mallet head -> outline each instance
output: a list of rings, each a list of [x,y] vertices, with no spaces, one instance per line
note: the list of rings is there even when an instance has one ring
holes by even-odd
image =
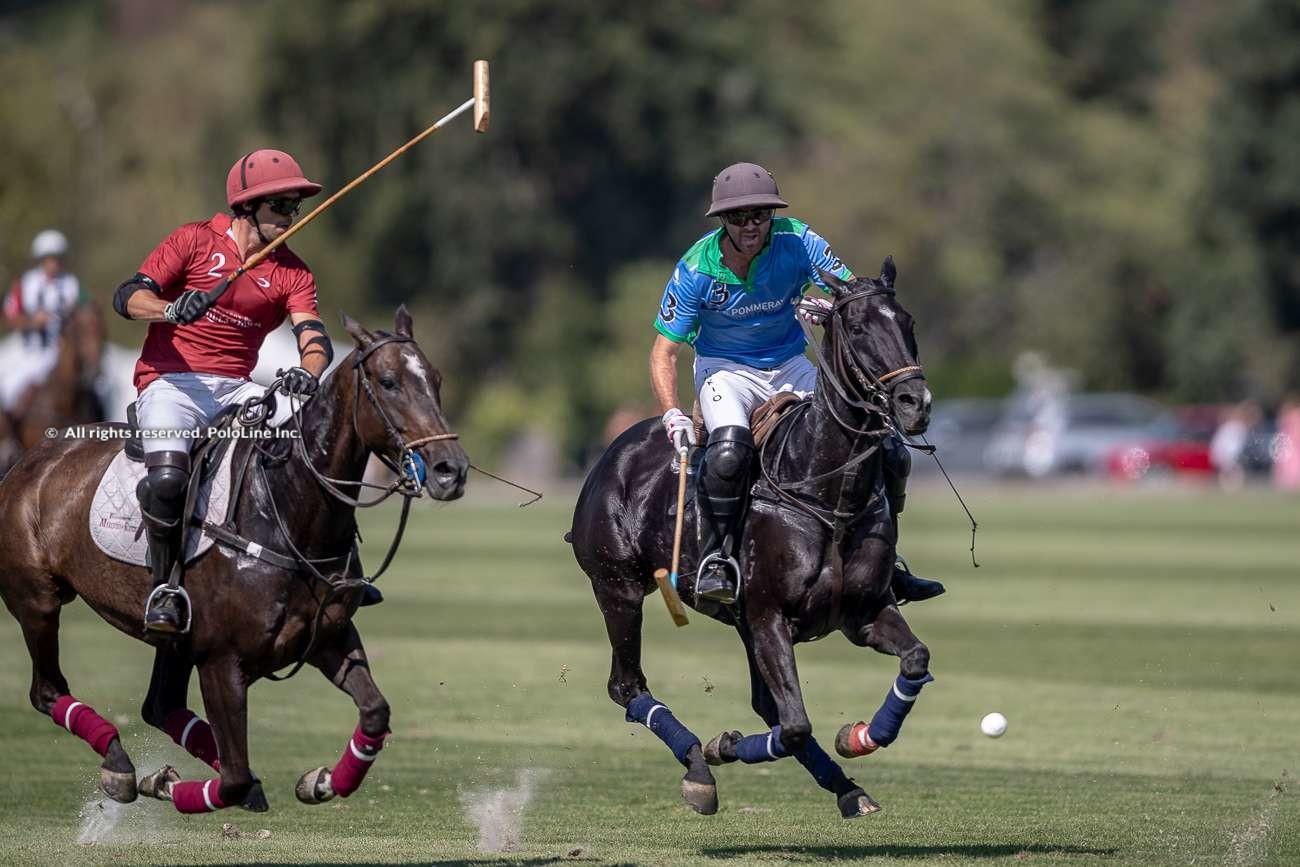
[[[489,65],[487,60],[475,60],[473,67],[474,124],[476,132],[485,133],[489,127],[490,114]]]

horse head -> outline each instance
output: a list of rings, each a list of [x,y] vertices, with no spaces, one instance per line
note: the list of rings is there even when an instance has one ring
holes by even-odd
[[[891,257],[886,257],[879,278],[859,277],[847,282],[823,271],[821,276],[834,295],[833,307],[826,323],[826,355],[850,403],[891,416],[904,433],[911,435],[923,433],[928,428],[931,398],[918,357],[913,318],[898,301],[895,288],[896,268]]]
[[[92,387],[100,375],[105,337],[103,320],[97,308],[90,305],[81,305],[70,312],[63,322],[61,333],[61,349],[71,355],[78,384],[84,387]]]
[[[462,496],[470,461],[446,423],[440,400],[441,374],[429,361],[412,336],[412,318],[403,304],[396,312],[394,332],[370,331],[344,314],[344,323],[357,348],[343,363],[350,366],[356,379],[353,424],[366,449],[404,470],[412,454],[418,454],[426,469],[425,487],[434,499],[453,500]]]

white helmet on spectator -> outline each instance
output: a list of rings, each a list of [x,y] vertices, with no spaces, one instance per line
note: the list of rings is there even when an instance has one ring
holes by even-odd
[[[48,229],[42,231],[35,236],[31,246],[31,254],[33,259],[38,260],[51,256],[58,257],[66,257],[68,250],[68,240],[63,233],[55,229]]]

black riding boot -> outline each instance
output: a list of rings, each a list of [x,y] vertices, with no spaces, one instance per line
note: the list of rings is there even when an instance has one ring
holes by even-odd
[[[168,583],[173,568],[180,555],[183,513],[188,483],[190,462],[187,452],[168,452],[146,454],[147,474],[136,487],[146,528],[154,591],[147,600],[144,624],[146,631],[165,634],[177,634],[187,630],[190,615],[187,598],[181,594],[159,589]]]
[[[903,511],[906,497],[906,485],[911,468],[911,455],[906,446],[895,436],[885,441],[884,462],[886,486],[892,520],[897,531],[899,514]],[[910,570],[905,560],[899,555],[896,560],[892,581],[892,589],[899,604],[928,599],[942,594],[947,590],[942,583],[914,575]]]
[[[740,567],[735,558],[747,499],[754,446],[751,431],[744,426],[725,426],[712,431],[705,451],[702,474],[699,485],[702,540],[700,565],[697,575],[696,596],[731,605],[736,601]]]

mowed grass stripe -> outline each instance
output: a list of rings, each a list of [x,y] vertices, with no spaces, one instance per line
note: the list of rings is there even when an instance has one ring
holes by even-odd
[[[981,522],[980,570],[970,570],[961,515],[939,489],[922,488],[908,500],[904,544],[915,568],[950,580],[949,596],[904,611],[933,651],[935,675],[897,745],[848,768],[885,806],[884,814],[851,824],[839,819],[832,800],[793,762],[718,770],[723,812],[712,818],[693,816],[677,797],[679,766],[648,731],[628,724],[604,692],[610,655],[589,585],[560,537],[568,527],[571,498],[556,494],[526,511],[477,494],[461,504],[416,509],[404,549],[383,584],[390,601],[359,616],[377,679],[394,705],[394,736],[360,794],[314,809],[293,802],[292,783],[306,768],[334,762],[356,720],[350,702],[310,669],[286,685],[258,684],[250,696],[252,764],[266,782],[272,813],[181,817],[162,804],[133,804],[132,839],[155,842],[80,847],[73,844],[96,764],[88,749],[34,713],[26,702],[28,663],[15,623],[0,622],[0,702],[9,772],[0,777],[0,863],[99,863],[482,863],[477,830],[464,819],[459,798],[475,787],[512,785],[521,767],[538,771],[538,794],[525,813],[522,847],[501,863],[543,863],[579,848],[586,863],[690,864],[865,863],[1093,864],[1224,863],[1241,833],[1268,817],[1262,845],[1240,850],[1273,864],[1300,863],[1296,801],[1289,793],[1267,800],[1284,767],[1295,771],[1300,712],[1294,612],[1300,609],[1299,503],[1250,491],[1238,497],[1149,491],[1095,492],[978,489],[967,492]],[[650,687],[705,739],[723,728],[761,729],[748,704],[748,676],[734,633],[696,616],[687,629],[673,629],[657,596],[647,599],[645,654]],[[104,627],[81,603],[65,613],[63,662],[75,693],[120,722],[127,746],[144,770],[165,759],[195,777],[204,770],[137,718],[152,661],[149,649]],[[799,649],[801,681],[818,736],[827,747],[840,723],[871,715],[896,671],[896,662],[833,637]],[[363,515],[367,560],[377,562],[394,526],[395,512]],[[999,741],[978,735],[978,718],[993,708],[1008,714],[1012,729]],[[219,828],[226,820],[273,836],[222,841]]]

